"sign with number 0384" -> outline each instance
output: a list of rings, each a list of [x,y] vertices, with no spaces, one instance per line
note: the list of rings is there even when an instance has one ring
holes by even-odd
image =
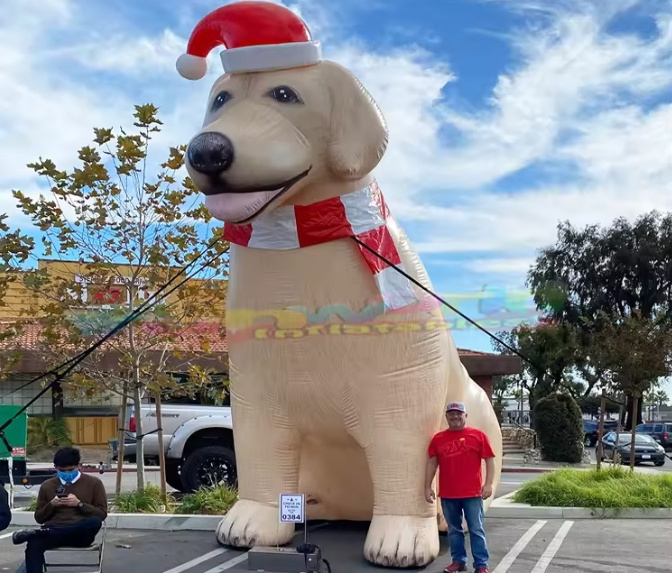
[[[281,494],[279,502],[279,512],[280,522],[285,523],[305,523],[305,494]]]

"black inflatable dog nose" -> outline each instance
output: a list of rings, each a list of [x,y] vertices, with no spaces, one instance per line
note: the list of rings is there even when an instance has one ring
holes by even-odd
[[[228,170],[233,162],[234,156],[234,149],[231,140],[223,134],[216,132],[206,132],[200,134],[194,138],[188,146],[187,155],[190,164],[197,171],[205,175],[215,175]]]

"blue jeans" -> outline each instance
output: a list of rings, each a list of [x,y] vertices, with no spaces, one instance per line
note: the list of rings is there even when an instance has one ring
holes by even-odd
[[[471,498],[441,498],[441,504],[444,517],[449,527],[449,537],[452,560],[459,563],[467,564],[467,555],[465,545],[465,536],[462,528],[463,516],[468,528],[471,550],[474,560],[474,568],[487,567],[489,559],[489,554],[483,524],[484,517],[483,500],[479,497]]]

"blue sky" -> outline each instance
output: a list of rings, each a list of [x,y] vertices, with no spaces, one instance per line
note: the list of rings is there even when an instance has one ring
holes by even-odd
[[[390,126],[390,146],[376,173],[384,194],[426,264],[437,293],[472,296],[484,289],[518,298],[537,249],[554,241],[557,222],[568,218],[577,225],[611,222],[617,216],[634,217],[650,209],[672,210],[672,135],[672,3],[655,0],[555,0],[345,1],[301,0],[286,3],[303,16],[328,57],[352,69],[377,100]],[[25,220],[15,211],[10,189],[36,194],[40,185],[24,165],[42,155],[67,166],[75,164],[77,148],[89,141],[92,127],[127,125],[133,104],[151,101],[159,106],[165,127],[156,147],[186,142],[200,126],[207,92],[220,71],[217,52],[211,54],[209,76],[197,83],[181,79],[174,66],[196,21],[224,1],[132,0],[4,0],[0,36],[4,40],[0,71],[0,202],[15,224],[27,229]],[[454,330],[457,346],[490,351],[486,334]],[[460,302],[466,313],[479,318],[478,302]]]

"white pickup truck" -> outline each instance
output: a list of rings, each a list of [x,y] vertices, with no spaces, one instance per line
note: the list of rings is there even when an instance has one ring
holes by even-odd
[[[236,468],[231,409],[227,406],[174,405],[162,405],[162,424],[166,465],[166,481],[172,488],[185,493],[194,491],[203,486],[211,486],[224,482],[232,486],[236,484]],[[144,455],[145,460],[158,460],[159,453],[156,408],[155,404],[143,404],[141,408]],[[135,418],[131,413],[129,427],[124,446],[124,459],[132,463],[136,458],[136,427]]]

